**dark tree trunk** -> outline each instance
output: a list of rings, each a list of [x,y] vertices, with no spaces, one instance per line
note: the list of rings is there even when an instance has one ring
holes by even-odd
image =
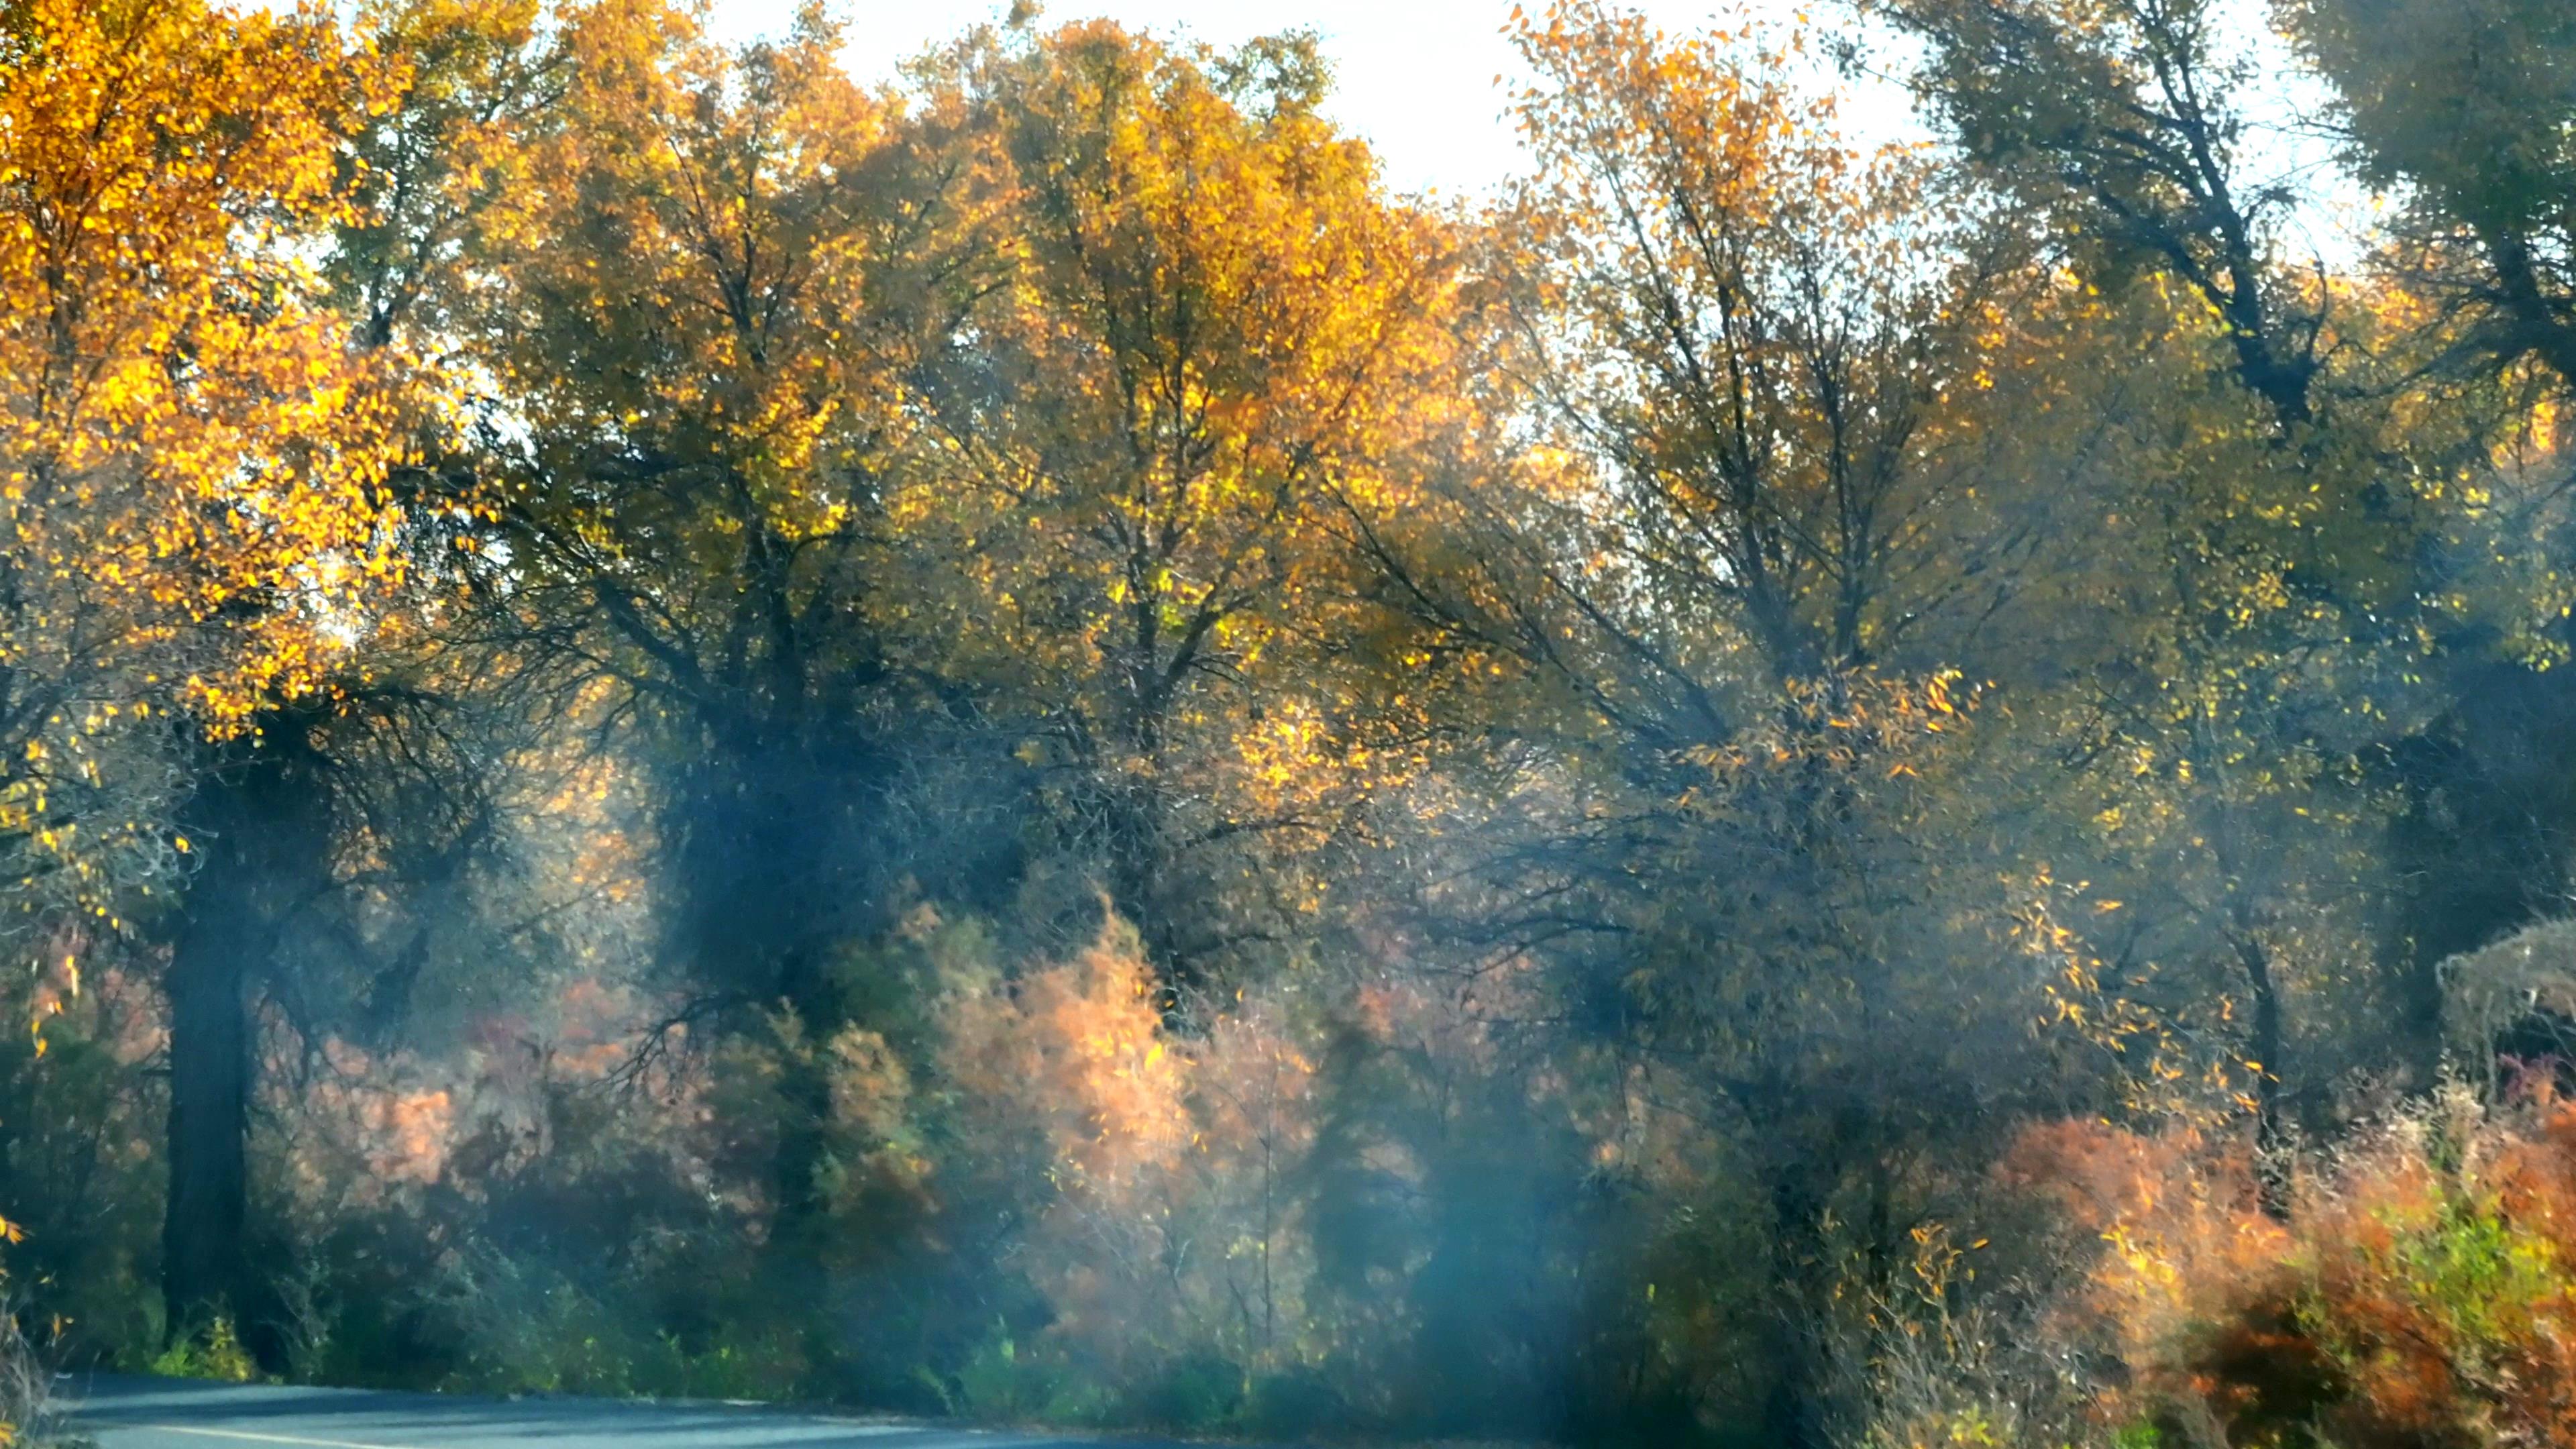
[[[163,1275],[166,1335],[183,1336],[220,1312],[241,1320],[260,1288],[244,1247],[249,1195],[247,1145],[253,1078],[252,993],[273,962],[288,911],[328,880],[330,809],[307,717],[277,713],[263,719],[261,729],[239,740],[208,746],[208,767],[187,816],[198,862],[173,941],[167,986],[171,1017],[169,1060],[171,1089]]]
[[[2247,923],[2241,921],[2229,934],[2247,978],[2252,1010],[2250,1047],[2255,1056],[2253,1091],[2256,1104],[2256,1173],[2260,1205],[2266,1214],[2280,1220],[2289,1216],[2289,1135],[2284,1098],[2285,1066],[2285,1034],[2279,989],[2266,946]]]
[[[746,1025],[781,1007],[793,1013],[808,1045],[818,1049],[851,1020],[835,961],[846,942],[868,936],[884,924],[862,807],[878,785],[863,749],[847,749],[855,770],[786,728],[728,720],[708,733],[715,747],[691,765],[665,809],[676,848],[670,862],[669,950]],[[802,1245],[819,1220],[830,1141],[830,1077],[818,1059],[782,1062],[780,1133],[768,1177],[774,1205],[773,1239]]]
[[[238,1313],[246,1292],[242,1246],[247,1208],[246,1152],[251,1066],[248,989],[264,929],[246,896],[255,886],[243,842],[217,837],[200,845],[209,854],[190,893],[189,910],[174,944],[168,984],[170,1019],[169,1183],[164,1232],[165,1333],[175,1340],[219,1313]]]
[[[1824,1246],[1819,1240],[1823,1204],[1793,1166],[1780,1171],[1770,1187],[1773,1212],[1773,1279],[1777,1360],[1762,1412],[1765,1441],[1785,1449],[1822,1449],[1825,1444],[1823,1394],[1814,1369],[1819,1345],[1811,1333],[1816,1302],[1812,1287]]]

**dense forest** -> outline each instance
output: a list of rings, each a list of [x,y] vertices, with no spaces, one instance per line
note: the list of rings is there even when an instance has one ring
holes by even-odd
[[[1332,70],[1306,33],[1225,49],[1019,7],[870,83],[820,5],[769,42],[727,46],[677,0],[0,0],[0,950],[0,1179],[8,1361],[312,1382],[833,1402],[919,1414],[1266,1438],[1439,1438],[1843,1449],[2576,1445],[2576,438],[2576,6],[2538,0],[1894,0],[1679,35],[1596,0],[1512,13],[1520,174],[1490,194],[1406,195],[1330,117]],[[1837,96],[1900,84],[1929,141],[1858,145]]]

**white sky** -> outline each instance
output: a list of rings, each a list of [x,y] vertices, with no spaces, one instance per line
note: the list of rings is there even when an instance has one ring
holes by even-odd
[[[1043,13],[1043,24],[1104,14],[1133,28],[1188,36],[1221,46],[1299,26],[1316,30],[1337,70],[1329,112],[1342,126],[1372,142],[1396,188],[1454,193],[1486,189],[1515,169],[1515,147],[1497,75],[1518,74],[1517,58],[1502,34],[1513,0],[1050,0]],[[851,70],[862,78],[890,77],[897,62],[1008,7],[1007,0],[836,0],[835,10],[847,23]],[[716,33],[737,42],[784,29],[796,0],[709,0]],[[1627,0],[1670,32],[1706,30],[1720,14],[1738,14],[1734,0]],[[1903,96],[1883,86],[1845,111],[1859,139],[1884,140],[1905,128]],[[1767,21],[1788,22],[1798,0],[1750,0],[1742,9]],[[1818,5],[1816,22],[1828,25],[1829,6]],[[1526,0],[1534,14],[1545,0]]]

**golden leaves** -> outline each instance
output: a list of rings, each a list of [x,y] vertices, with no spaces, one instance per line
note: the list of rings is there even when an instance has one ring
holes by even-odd
[[[1351,641],[1374,628],[1351,535],[1398,515],[1412,495],[1409,454],[1466,406],[1450,379],[1456,242],[1443,222],[1383,193],[1372,158],[1289,96],[1269,105],[1228,90],[1210,59],[1101,24],[1071,26],[1026,48],[979,55],[955,81],[982,132],[975,145],[996,160],[989,216],[1007,270],[973,319],[975,363],[934,383],[941,428],[891,505],[929,559],[972,559],[964,570],[927,567],[917,615],[949,620],[970,668],[1072,722],[1102,768],[1154,779],[1185,763],[1191,779],[1164,783],[1229,820],[1298,818],[1401,767],[1384,746],[1383,682],[1355,671]]]
[[[0,222],[18,242],[0,250],[0,534],[9,604],[0,621],[19,733],[1,743],[0,824],[71,869],[46,876],[75,883],[83,914],[107,915],[102,893],[167,846],[135,825],[83,821],[73,803],[111,789],[99,752],[153,713],[184,705],[217,731],[237,727],[261,697],[309,688],[354,626],[370,590],[394,572],[385,479],[404,443],[389,373],[352,355],[308,261],[315,236],[343,214],[335,155],[341,119],[380,101],[393,71],[366,51],[349,49],[319,11],[223,13],[200,3],[100,7],[71,0],[35,0],[15,10],[13,71],[0,86]],[[87,701],[81,708],[28,707],[46,698]]]

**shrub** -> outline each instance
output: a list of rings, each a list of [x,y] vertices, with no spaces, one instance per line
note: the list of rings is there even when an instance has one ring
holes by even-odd
[[[2005,1163],[2015,1188],[2050,1201],[2069,1242],[2099,1240],[2088,1266],[2046,1305],[2032,1331],[2062,1363],[2085,1363],[2090,1405],[2082,1420],[2041,1438],[1992,1437],[1995,1444],[2092,1442],[2127,1449],[2225,1445],[2293,1449],[2457,1449],[2576,1443],[2576,1106],[2544,1099],[2493,1111],[2459,1089],[2356,1138],[2342,1153],[2299,1176],[2283,1214],[2262,1210],[2246,1154],[2192,1133],[2148,1140],[2103,1127],[2034,1129]],[[1913,1400],[1931,1416],[1883,1423],[1873,1445],[1977,1444],[1986,1398],[1957,1384]]]
[[[1258,1375],[1251,1382],[1244,1412],[1244,1428],[1261,1437],[1293,1438],[1313,1435],[1350,1422],[1355,1412],[1345,1393],[1329,1375],[1315,1369],[1300,1366],[1278,1373]]]
[[[1110,1402],[1102,1388],[1073,1373],[1060,1357],[1024,1348],[1005,1326],[997,1325],[993,1335],[976,1348],[953,1374],[943,1378],[924,1369],[923,1376],[948,1413],[999,1423],[1099,1424],[1109,1418]]]
[[[246,1383],[257,1377],[257,1366],[228,1317],[217,1315],[195,1330],[177,1338],[149,1362],[149,1371],[160,1376]]]
[[[1178,1356],[1148,1383],[1138,1398],[1136,1417],[1149,1424],[1174,1430],[1204,1432],[1232,1426],[1245,1406],[1247,1386],[1242,1366],[1213,1353],[1195,1352]]]

